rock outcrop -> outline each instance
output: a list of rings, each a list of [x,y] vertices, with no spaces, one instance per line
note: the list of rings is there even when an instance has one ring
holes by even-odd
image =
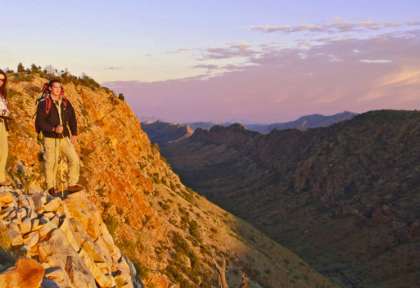
[[[42,287],[72,287],[76,288],[87,287],[119,287],[132,288],[133,284],[129,266],[114,242],[96,207],[88,200],[84,191],[66,196],[63,200],[58,197],[52,197],[42,192],[36,192],[32,194],[26,194],[21,190],[3,187],[0,190],[0,229],[2,236],[4,249],[15,251],[19,256],[37,260],[45,275]],[[19,260],[15,269],[0,275],[0,283],[8,283],[9,279],[24,279],[31,269],[31,262],[21,265],[23,260]],[[27,283],[36,283],[35,279],[28,279]],[[39,287],[27,285],[21,287]],[[38,274],[30,272],[34,275]]]
[[[179,141],[186,138],[190,137],[193,133],[193,131],[191,127],[187,125],[179,124],[174,124],[158,121],[150,123],[141,123],[142,128],[147,134],[152,141],[160,145],[175,141]]]

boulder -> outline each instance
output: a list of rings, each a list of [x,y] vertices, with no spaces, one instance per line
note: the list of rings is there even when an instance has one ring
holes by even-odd
[[[94,262],[90,257],[90,256],[86,251],[82,250],[81,250],[79,254],[80,258],[81,258],[96,281],[100,287],[108,288],[113,287],[116,285],[115,281],[111,274],[112,273],[107,274],[103,273],[99,267]]]
[[[2,207],[0,214],[0,219],[3,220],[8,219],[11,213],[14,212],[15,212],[15,208],[12,206],[8,206],[3,208]]]
[[[41,286],[42,280],[44,276],[44,268],[37,262],[31,259],[22,258],[17,261],[16,266],[0,274],[0,288],[37,288]]]
[[[57,281],[57,284],[61,287],[67,287],[65,282],[69,282],[72,285],[69,287],[77,287],[96,288],[95,280],[92,275],[92,274],[74,249],[69,244],[64,233],[60,229],[56,229],[51,234],[51,236],[48,240],[40,242],[39,247],[44,255],[48,255],[46,264],[49,267],[58,267],[64,271],[66,276],[65,280],[61,282]]]
[[[17,224],[13,223],[12,223],[7,226],[8,236],[10,240],[12,246],[18,246],[23,245],[23,239],[18,227]]]
[[[37,211],[41,209],[46,201],[46,198],[42,193],[38,192],[39,193],[34,193],[31,197],[34,204],[35,210]]]
[[[70,284],[66,276],[66,272],[60,267],[47,267],[45,273],[45,278],[55,283],[59,283],[64,284],[64,287],[66,287],[70,286]]]
[[[38,242],[40,238],[38,231],[35,231],[30,233],[23,238],[23,244],[28,248],[30,248],[36,245]]]
[[[23,219],[20,223],[19,228],[21,233],[24,234],[25,234],[31,231],[32,226],[32,222],[30,218],[27,218]]]
[[[85,241],[82,246],[82,250],[88,255],[90,259],[94,261],[96,263],[105,263],[106,261],[104,257],[104,251],[99,248],[99,246],[94,243],[90,241]]]
[[[53,212],[57,211],[62,204],[62,202],[60,198],[56,197],[57,198],[54,198],[42,207],[41,210],[47,212]]]
[[[3,191],[1,192],[0,193],[0,206],[3,206],[12,203],[14,201],[14,197],[13,194],[7,191]]]
[[[44,238],[51,232],[58,227],[53,223],[51,222],[47,222],[47,223],[41,226],[38,231],[39,231],[39,234],[42,240]]]

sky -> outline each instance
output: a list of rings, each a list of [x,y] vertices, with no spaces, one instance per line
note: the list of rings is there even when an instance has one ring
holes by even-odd
[[[8,1],[0,0],[0,10],[3,28],[0,43],[0,67],[15,68],[20,61],[27,66],[34,63],[43,67],[49,65],[80,75],[84,73],[125,95],[127,100],[142,120],[151,117],[173,122],[212,121],[216,122],[231,121],[267,123],[292,120],[303,115],[315,113],[331,114],[343,111],[362,112],[373,109],[420,109],[420,56],[420,10],[416,0],[388,1],[339,1],[335,0],[301,1],[264,0],[162,1],[136,1],[132,0],[112,1],[66,1],[34,0]]]

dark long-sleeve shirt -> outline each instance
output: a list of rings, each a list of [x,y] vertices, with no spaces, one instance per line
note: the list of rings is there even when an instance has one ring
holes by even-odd
[[[50,100],[42,99],[38,104],[36,117],[35,124],[37,131],[42,132],[45,137],[55,138],[59,138],[68,137],[71,135],[77,135],[77,121],[74,109],[69,100],[67,99],[63,99],[60,106],[61,110],[61,114],[63,123],[62,124],[64,128],[63,130],[63,134],[54,133],[53,129],[59,125],[60,125],[60,119],[57,107],[54,103],[50,97]],[[47,107],[47,101],[52,101],[51,104],[50,109],[47,114],[46,105]]]

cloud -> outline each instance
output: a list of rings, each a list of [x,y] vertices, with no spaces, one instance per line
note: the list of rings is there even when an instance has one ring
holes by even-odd
[[[375,109],[420,109],[419,93],[420,87],[420,30],[410,32],[410,38],[401,38],[398,33],[385,34],[365,39],[350,39],[338,40],[304,50],[296,48],[286,48],[274,45],[266,45],[264,49],[260,47],[255,48],[245,45],[242,49],[228,45],[225,50],[216,50],[217,56],[247,55],[242,57],[248,62],[228,64],[223,59],[216,63],[197,63],[204,65],[217,65],[216,71],[226,71],[209,77],[204,76],[179,80],[162,81],[151,83],[129,82],[116,82],[107,84],[111,89],[123,92],[127,100],[139,115],[153,115],[164,120],[179,122],[188,122],[200,120],[222,122],[231,119],[242,119],[248,122],[271,122],[291,120],[303,115],[316,113],[331,114],[345,110],[359,112]],[[231,105],[221,105],[229,97]],[[200,66],[206,69],[214,66]]]
[[[191,48],[179,48],[179,49],[168,51],[167,50],[166,54],[178,54],[192,52],[195,50]]]
[[[120,66],[107,66],[109,67],[105,67],[104,70],[119,70],[124,69]]]
[[[193,68],[199,69],[203,69],[214,70],[219,68],[219,66],[214,64],[196,64],[198,65],[194,65]]]
[[[405,86],[416,85],[420,84],[420,67],[418,68],[411,68],[403,67],[402,69],[396,72],[394,72],[384,76],[380,81],[378,85],[378,86],[385,87],[400,87]]]
[[[231,44],[230,46],[224,47],[208,48],[205,50],[201,59],[205,60],[212,59],[227,59],[239,57],[251,57],[257,55],[258,53],[256,50],[252,49],[250,45],[246,44]]]
[[[314,24],[290,25],[277,25],[271,24],[251,26],[250,29],[254,31],[269,33],[279,32],[286,33],[311,32],[336,33],[344,32],[365,31],[375,31],[384,29],[389,28],[400,28],[414,26],[420,26],[420,21],[412,21],[404,23],[390,22],[377,22],[369,20],[354,22],[345,21],[338,19],[332,23]]]
[[[374,64],[385,64],[392,63],[392,60],[388,59],[363,59],[359,60],[361,63]]]
[[[329,62],[333,63],[336,62],[342,62],[343,60],[335,55],[334,54],[331,54],[327,55],[329,59],[328,58]]]
[[[262,25],[252,26],[251,29],[252,30],[268,33],[279,32],[290,33],[307,31],[312,32],[319,32],[323,30],[323,28],[321,25],[309,24],[305,24],[303,25],[294,26],[286,25]]]

